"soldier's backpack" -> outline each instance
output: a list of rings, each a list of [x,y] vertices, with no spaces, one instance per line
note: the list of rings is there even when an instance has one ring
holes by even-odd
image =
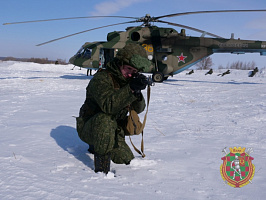
[[[132,109],[129,109],[129,114],[127,118],[127,123],[125,129],[125,134],[130,136],[131,135],[139,135],[143,130],[143,125],[140,121],[139,117],[136,111]]]

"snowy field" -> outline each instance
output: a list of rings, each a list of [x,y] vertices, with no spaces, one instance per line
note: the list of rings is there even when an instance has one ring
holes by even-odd
[[[214,74],[205,76],[206,71],[195,71],[193,75],[188,75],[184,72],[173,77],[163,83],[158,83],[151,89],[151,99],[147,122],[144,132],[145,152],[146,156],[144,159],[134,152],[136,157],[129,166],[111,163],[111,172],[106,176],[102,173],[94,174],[93,156],[87,152],[88,145],[84,143],[79,139],[75,129],[75,119],[71,116],[77,116],[80,108],[85,98],[85,88],[92,77],[86,77],[86,70],[77,68],[70,70],[73,66],[53,65],[41,65],[32,63],[14,62],[0,62],[0,130],[1,136],[0,143],[1,147],[0,156],[0,200],[12,199],[17,200],[54,199],[85,199],[132,200],[143,199],[147,200],[162,199],[170,200],[175,199],[187,200],[198,199],[212,199],[216,200],[231,199],[241,199],[264,200],[266,195],[266,74],[264,70],[252,78],[248,77],[248,71],[241,71],[231,70],[231,74],[222,77],[217,75],[225,70],[214,70]],[[220,173],[221,159],[224,155],[222,148],[239,147],[253,148],[254,152],[250,154],[254,159],[255,175],[251,183],[241,188],[234,188],[224,183]],[[133,136],[135,146],[140,147],[141,136]]]

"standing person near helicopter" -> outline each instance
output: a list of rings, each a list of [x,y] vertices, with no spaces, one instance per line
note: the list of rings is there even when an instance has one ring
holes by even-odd
[[[147,57],[146,51],[139,44],[130,43],[120,50],[112,61],[107,64],[106,69],[99,70],[90,81],[86,89],[86,99],[80,110],[79,118],[77,118],[77,129],[80,139],[90,145],[89,151],[94,154],[94,158],[95,172],[103,172],[107,174],[110,169],[110,158],[114,163],[121,164],[130,164],[130,162],[134,157],[133,153],[125,141],[125,133],[124,129],[126,122],[129,108],[133,109],[138,113],[142,112],[145,108],[145,101],[141,91],[145,89],[147,85],[146,77],[138,72],[150,71],[151,64]]]

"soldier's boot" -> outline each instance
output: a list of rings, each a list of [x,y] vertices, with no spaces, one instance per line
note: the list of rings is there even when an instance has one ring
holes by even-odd
[[[96,153],[94,153],[94,162],[95,170],[93,170],[97,173],[98,172],[104,172],[106,175],[110,170],[110,153],[105,155],[100,155]]]
[[[94,148],[94,146],[93,145],[89,145],[89,147],[88,151],[93,154],[95,153]]]

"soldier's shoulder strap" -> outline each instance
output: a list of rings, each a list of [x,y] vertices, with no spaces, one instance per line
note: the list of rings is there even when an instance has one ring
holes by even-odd
[[[144,143],[143,136],[144,132],[143,131],[146,124],[147,117],[149,104],[150,102],[150,97],[151,89],[150,85],[148,85],[147,92],[147,104],[146,111],[143,122],[141,128],[142,139],[141,142],[141,150],[137,149],[133,143],[130,136],[129,135],[130,141],[135,151],[140,154],[143,158],[145,157],[144,150]]]

